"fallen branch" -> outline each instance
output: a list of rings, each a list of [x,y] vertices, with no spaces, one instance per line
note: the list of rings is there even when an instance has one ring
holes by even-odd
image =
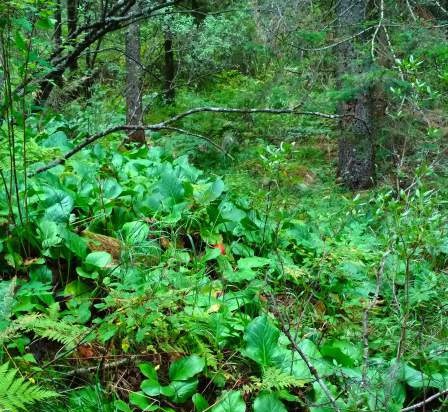
[[[112,127],[104,131],[88,136],[79,144],[59,158],[54,160],[46,165],[39,168],[29,174],[29,178],[49,170],[59,165],[63,164],[70,158],[87,146],[96,141],[113,133],[124,131],[145,130],[150,130],[154,131],[163,130],[169,130],[176,131],[198,137],[207,141],[219,150],[223,150],[208,137],[187,131],[187,130],[174,127],[170,125],[186,117],[197,113],[206,112],[218,113],[241,114],[268,114],[279,115],[284,114],[303,115],[319,117],[329,119],[338,119],[349,116],[345,115],[329,114],[325,113],[308,111],[298,111],[294,108],[276,109],[265,108],[245,109],[230,108],[210,107],[200,107],[186,111],[157,124],[149,125],[138,125],[134,126],[128,125],[120,125]]]
[[[170,124],[190,115],[202,112],[224,113],[235,114],[271,114],[278,115],[282,114],[305,115],[331,119],[338,119],[344,116],[340,115],[309,111],[299,111],[295,108],[274,109],[270,108],[244,108],[240,109],[236,108],[208,107],[198,107],[179,114],[154,126],[164,126]]]
[[[448,389],[439,392],[420,402],[416,404],[409,406],[405,408],[401,409],[401,412],[407,412],[412,411],[425,406],[426,404],[431,402],[442,396],[447,395],[448,395]]]
[[[114,361],[106,363],[102,366],[104,369],[108,369],[126,364],[130,363],[140,358],[140,355],[134,355]],[[85,367],[72,370],[65,373],[65,376],[71,376],[80,375],[92,372],[98,370],[99,366],[100,365],[94,365],[96,366]]]

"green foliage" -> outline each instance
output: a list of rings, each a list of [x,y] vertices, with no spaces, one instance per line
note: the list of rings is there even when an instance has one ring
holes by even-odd
[[[182,404],[196,395],[194,403],[200,405],[205,403],[198,398],[199,394],[195,394],[198,386],[198,380],[194,377],[202,372],[205,366],[205,361],[197,355],[191,356],[182,358],[172,363],[169,369],[169,375],[170,381],[169,385],[164,386],[160,384],[155,367],[152,364],[146,363],[139,365],[140,370],[145,377],[141,384],[141,392],[135,392],[131,394],[130,399],[131,403],[144,410],[152,410],[152,398],[161,395],[166,397],[176,404]]]
[[[16,376],[19,372],[18,370],[10,367],[8,363],[6,363],[0,366],[0,406],[3,410],[13,412],[21,410],[28,410],[31,405],[49,398],[57,396],[55,392],[41,388],[35,385],[21,376]]]
[[[217,405],[212,408],[213,412],[246,412],[246,406],[242,398],[240,393],[237,391],[230,391],[223,394],[221,398],[217,401]]]
[[[173,6],[141,21],[145,116],[144,123],[160,123],[179,112],[202,106],[286,108],[333,113],[362,89],[381,92],[376,103],[387,102],[386,114],[378,125],[378,187],[353,196],[334,182],[337,124],[318,116],[281,116],[198,113],[168,124],[175,129],[147,131],[149,146],[122,145],[124,135],[116,132],[86,147],[48,171],[33,176],[34,171],[75,148],[86,136],[126,122],[123,93],[126,74],[122,49],[123,31],[109,33],[81,53],[77,68],[54,79],[50,73],[63,59],[52,58],[55,2],[9,0],[0,5],[1,60],[0,147],[0,358],[4,363],[0,368],[0,410],[42,410],[38,401],[64,394],[45,405],[50,411],[161,411],[186,410],[222,412],[309,410],[313,412],[330,412],[334,406],[311,372],[316,371],[343,411],[398,411],[426,397],[430,391],[445,391],[448,374],[446,309],[448,298],[448,233],[445,147],[448,51],[442,21],[434,3],[399,5],[385,0],[387,23],[376,21],[379,10],[373,9],[355,41],[364,72],[336,79],[335,47],[346,43],[333,31],[335,12],[325,1],[303,1],[301,7],[291,7],[290,1],[196,1],[196,12]],[[164,103],[164,45],[167,34],[173,39],[176,64],[176,102]],[[78,8],[78,28],[89,27],[110,3],[90,2],[89,8]],[[36,107],[43,77],[57,84],[45,107]],[[67,52],[76,46],[69,41],[63,12],[62,49]],[[175,128],[205,135],[222,149],[222,153],[202,139]],[[33,382],[51,382],[53,391],[44,390]],[[407,22],[409,8],[419,17]],[[447,408],[440,399],[430,407]]]

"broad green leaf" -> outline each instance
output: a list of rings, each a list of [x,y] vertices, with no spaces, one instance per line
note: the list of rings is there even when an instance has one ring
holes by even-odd
[[[246,405],[239,391],[230,391],[224,393],[222,397],[218,400],[216,405],[212,408],[211,412],[246,412]]]
[[[216,259],[217,257],[221,255],[221,250],[218,248],[208,248],[205,253],[203,257],[202,256],[202,261],[205,262]]]
[[[117,181],[117,180],[112,178],[108,178],[101,182],[101,195],[108,199],[114,199],[118,197],[122,192],[122,188]]]
[[[150,379],[146,379],[144,380],[143,380],[140,386],[141,390],[147,395],[153,397],[151,396],[156,396],[160,395],[161,391],[161,387],[158,381]]]
[[[273,394],[261,394],[254,400],[254,412],[287,412],[286,408],[280,400]]]
[[[72,252],[77,256],[82,259],[86,257],[87,251],[87,243],[85,239],[73,232],[66,230],[64,234],[65,246]]]
[[[253,257],[248,257],[239,259],[238,262],[238,267],[243,270],[246,269],[250,269],[263,267],[269,264],[270,263],[269,259],[268,259],[261,257],[251,256]]]
[[[193,185],[193,196],[196,202],[201,205],[206,205],[215,200],[223,193],[225,186],[223,181],[220,179],[212,183],[201,184]]]
[[[267,316],[263,315],[256,318],[249,323],[244,336],[244,340],[246,343],[246,347],[243,352],[243,354],[258,363],[260,366],[265,367],[271,365],[275,357],[279,354],[278,343],[280,333],[278,329],[270,323]]]
[[[93,279],[98,279],[99,277],[99,273],[96,271],[88,271],[86,270],[82,267],[77,267],[76,270],[77,275],[82,278]]]
[[[174,403],[184,403],[191,398],[196,391],[198,384],[198,380],[187,380],[185,381],[172,381],[169,386],[170,389],[172,389],[173,393],[170,397]]]
[[[132,410],[124,401],[120,399],[121,400],[117,400],[114,402],[114,406],[118,411],[125,412],[132,412]]]
[[[47,209],[44,216],[44,220],[56,222],[60,223],[61,222],[66,222],[69,217],[74,205],[74,201],[72,197],[68,195],[64,195],[60,193],[54,198],[54,203],[50,206]]]
[[[123,233],[126,243],[130,245],[136,245],[145,241],[149,234],[149,228],[147,224],[143,222],[139,221],[134,221],[132,222],[128,222],[123,225]]]
[[[238,208],[232,203],[228,201],[225,201],[220,204],[219,209],[220,214],[222,218],[222,219],[233,222],[239,222],[246,217],[246,213],[242,210]]]
[[[360,348],[354,344],[347,341],[336,340],[334,341],[328,341],[322,346],[320,351],[324,357],[335,359],[339,363],[345,367],[351,368],[360,362],[362,358],[362,352]]]
[[[195,408],[195,412],[202,412],[209,408],[209,405],[207,401],[201,394],[197,393],[193,395],[192,400],[193,404]]]
[[[164,172],[161,177],[159,184],[159,193],[166,198],[161,202],[165,204],[165,199],[169,202],[170,198],[176,202],[180,202],[183,198],[184,194],[184,188],[181,180],[172,172]]]
[[[51,270],[51,269],[46,266],[41,266],[37,267],[34,267],[34,268],[30,270],[29,276],[31,281],[41,282],[42,283],[47,284],[52,284],[53,274]]]
[[[61,233],[59,226],[55,222],[51,221],[46,221],[44,220],[39,222],[39,227],[40,235],[42,243],[42,247],[45,249],[55,246],[62,242],[62,238]]]
[[[143,410],[144,411],[155,411],[159,409],[159,408],[158,404],[156,404],[142,392],[131,392],[129,396],[129,400],[131,404],[136,406]]]
[[[112,262],[112,257],[109,253],[102,251],[96,251],[89,254],[88,254],[85,260],[85,263],[94,266],[98,268],[104,268]]]
[[[41,142],[42,147],[53,148],[58,148],[63,152],[65,152],[73,148],[73,144],[71,143],[66,135],[63,131],[56,131],[56,132],[49,136],[48,138]]]
[[[178,381],[190,379],[199,373],[202,372],[205,366],[205,362],[204,359],[196,355],[192,355],[187,357],[182,358],[172,363],[169,369],[169,376],[171,380],[178,380]]]
[[[139,368],[142,374],[146,377],[150,379],[158,381],[157,370],[156,372],[155,366],[150,363],[146,362],[138,365]]]

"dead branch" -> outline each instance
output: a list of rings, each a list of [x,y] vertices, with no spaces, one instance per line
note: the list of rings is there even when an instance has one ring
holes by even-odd
[[[402,409],[401,408],[401,412],[409,412],[420,408],[440,397],[446,395],[448,395],[448,389],[441,391],[418,403],[407,407]]]
[[[140,355],[133,355],[118,360],[106,363],[103,366],[104,369],[108,369],[126,364],[130,363],[140,358]],[[85,367],[72,370],[65,373],[65,376],[72,376],[85,374],[90,373],[99,369],[99,365],[94,365],[96,366]]]
[[[204,136],[171,126],[170,125],[188,116],[202,112],[241,114],[270,114],[277,115],[286,114],[314,116],[329,119],[339,119],[345,117],[344,115],[330,114],[318,112],[304,111],[298,111],[293,108],[278,109],[262,108],[245,109],[212,107],[200,107],[186,111],[157,124],[149,125],[120,125],[112,127],[104,131],[88,136],[79,144],[59,158],[54,160],[46,165],[39,168],[29,174],[29,178],[60,165],[87,146],[100,139],[113,133],[125,131],[142,130],[150,130],[154,131],[163,130],[172,130],[195,136],[204,139],[210,143],[215,147],[222,149],[208,138]]]

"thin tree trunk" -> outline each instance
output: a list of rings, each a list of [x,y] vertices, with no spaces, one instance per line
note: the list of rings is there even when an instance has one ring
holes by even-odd
[[[55,18],[55,25],[54,36],[55,50],[57,50],[61,47],[62,43],[62,15],[61,0],[57,0],[55,4],[55,10],[54,14]]]
[[[341,122],[341,135],[339,139],[339,158],[338,173],[346,187],[354,190],[368,188],[374,184],[375,164],[375,146],[373,129],[372,100],[371,90],[367,87],[360,87],[356,86],[350,99],[340,104],[339,113],[346,116]],[[337,8],[340,38],[348,37],[360,29],[366,17],[367,0],[339,0]],[[339,65],[338,70],[339,86],[343,87],[343,78],[347,76],[356,76],[361,74],[366,68],[356,47],[357,38],[341,44],[339,48]]]
[[[77,29],[78,11],[78,0],[67,0],[67,20],[68,36],[69,38],[73,36]],[[77,59],[73,59],[70,63],[68,67],[72,70],[77,69]]]
[[[126,95],[127,117],[127,125],[138,125],[142,124],[142,116],[143,112],[142,107],[142,89],[141,66],[140,43],[140,28],[139,23],[134,23],[130,25],[126,34],[125,46],[126,52]],[[128,141],[131,142],[145,143],[145,134],[144,130],[137,130],[128,132]]]
[[[164,52],[165,60],[164,77],[165,81],[164,90],[164,96],[166,103],[170,104],[174,103],[175,99],[175,62],[173,46],[173,38],[172,34],[168,28],[163,35],[165,35],[164,44]]]

